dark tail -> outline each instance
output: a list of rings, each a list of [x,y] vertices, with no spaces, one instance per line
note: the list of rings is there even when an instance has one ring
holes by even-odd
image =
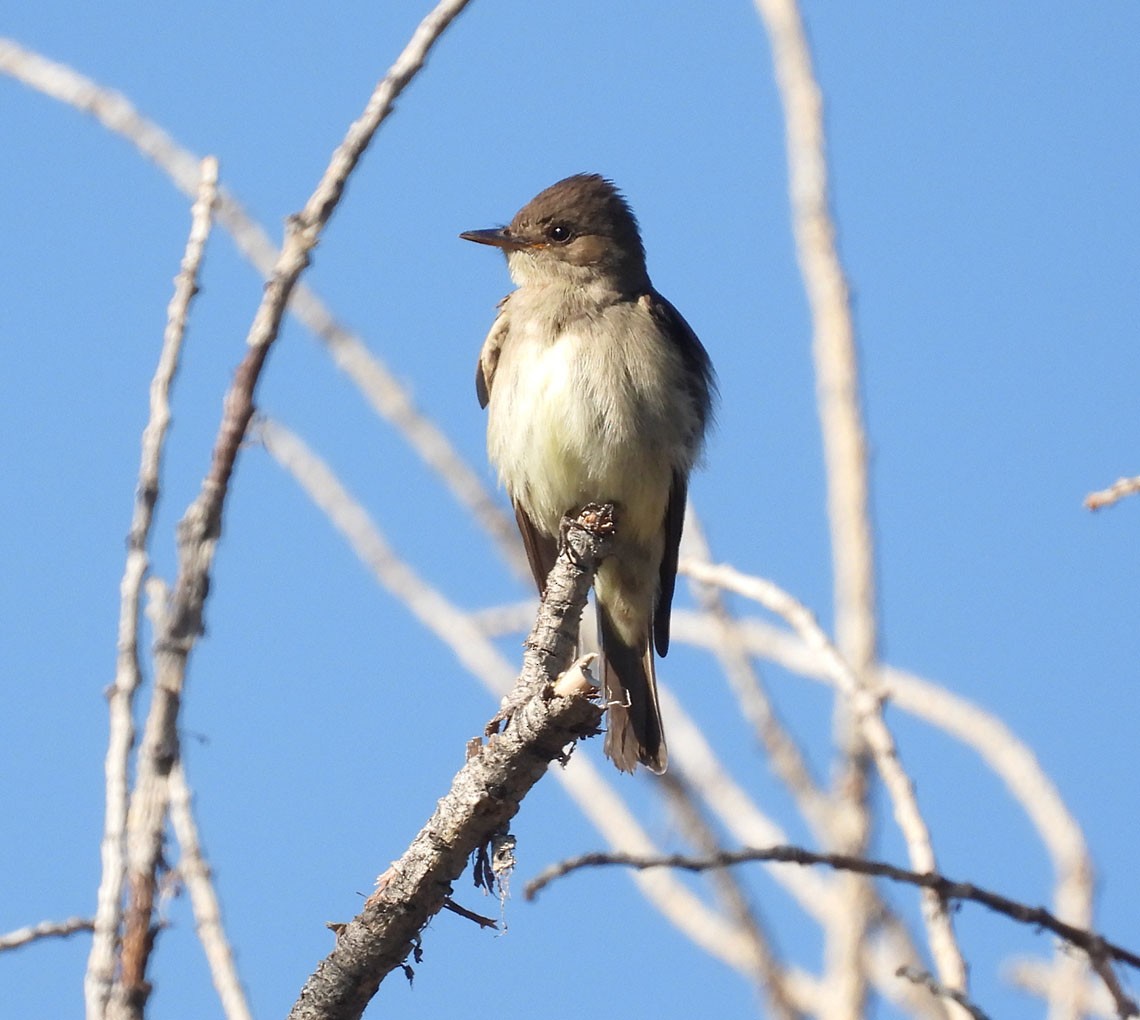
[[[639,761],[658,775],[666,771],[667,752],[661,720],[652,652],[650,646],[648,625],[641,643],[634,647],[623,640],[604,606],[598,603],[598,617],[603,661],[602,670],[604,693],[607,706],[607,728],[604,750],[621,771],[634,772]]]

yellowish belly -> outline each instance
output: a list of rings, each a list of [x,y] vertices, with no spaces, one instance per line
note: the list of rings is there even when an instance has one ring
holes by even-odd
[[[619,505],[619,524],[628,539],[649,538],[660,529],[672,479],[672,466],[660,451],[660,444],[638,427],[647,417],[638,410],[638,397],[598,377],[607,367],[584,355],[589,339],[566,333],[555,344],[521,343],[499,364],[489,406],[488,453],[510,495],[521,503],[539,526],[553,536],[563,515],[588,502],[613,502]]]

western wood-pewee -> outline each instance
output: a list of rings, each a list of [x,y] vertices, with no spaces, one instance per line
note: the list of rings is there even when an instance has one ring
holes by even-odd
[[[715,387],[709,356],[679,312],[651,286],[636,218],[614,184],[597,175],[575,175],[548,187],[521,209],[506,228],[465,232],[460,237],[502,249],[517,288],[504,299],[480,355],[475,381],[480,404],[488,410],[488,453],[513,503],[535,581],[541,592],[556,556],[561,518],[590,502],[615,504],[616,530],[613,554],[600,565],[594,583],[602,651],[602,678],[609,716],[604,750],[621,770],[633,772],[639,760],[658,774],[666,769],[667,755],[657,695],[652,646],[665,656],[689,474],[701,451]]]

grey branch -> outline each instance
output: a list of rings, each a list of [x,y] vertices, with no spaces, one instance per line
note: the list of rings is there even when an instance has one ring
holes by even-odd
[[[300,281],[292,292],[288,310],[324,343],[336,365],[348,375],[377,413],[387,419],[493,538],[502,556],[529,582],[530,573],[512,515],[504,513],[483,481],[482,475],[466,462],[437,424],[416,406],[407,387],[370,351],[361,337],[336,318],[318,294]],[[25,85],[88,115],[135,146],[139,153],[156,164],[184,194],[195,195],[198,159],[161,128],[141,114],[122,94],[6,39],[0,37],[0,74],[6,73]],[[261,275],[269,278],[280,254],[275,244],[230,191],[220,186],[215,207],[217,222],[231,234],[238,248]]]
[[[198,289],[198,279],[211,226],[218,185],[218,160],[208,157],[202,161],[197,196],[191,211],[191,229],[169,306],[160,357],[150,387],[148,421],[142,436],[140,464],[121,591],[116,673],[109,695],[109,735],[105,766],[105,808],[101,855],[102,866],[92,944],[85,979],[85,998],[88,1017],[102,1017],[112,991],[122,915],[122,893],[127,869],[129,782],[129,758],[135,739],[132,704],[142,681],[139,651],[139,624],[142,587],[149,568],[148,545],[158,496],[165,439],[171,418],[170,393],[180,362],[190,305]]]
[[[1108,941],[1097,933],[1065,923],[1043,907],[1027,905],[971,883],[952,880],[938,873],[910,871],[884,862],[842,854],[818,853],[792,845],[721,852],[698,858],[678,854],[653,856],[593,852],[567,859],[546,869],[525,887],[525,897],[531,900],[551,882],[574,871],[589,867],[619,865],[640,869],[666,867],[698,872],[753,862],[775,862],[825,866],[835,870],[882,878],[932,891],[943,901],[975,902],[1016,921],[1047,930],[1086,953],[1095,961],[1112,960],[1140,970],[1140,954]],[[1133,1003],[1131,1015],[1140,1015]]]
[[[337,924],[335,948],[306,982],[288,1020],[352,1020],[359,1017],[384,978],[415,952],[421,930],[450,900],[453,882],[462,874],[471,855],[507,828],[526,794],[544,774],[550,762],[564,758],[567,746],[598,731],[603,711],[580,687],[557,682],[564,672],[570,676],[579,623],[597,562],[606,554],[611,527],[608,508],[594,508],[567,523],[562,547],[527,645],[523,670],[516,684],[515,706],[503,731],[469,745],[467,760],[426,824],[402,856],[381,877],[359,916],[343,926]]]

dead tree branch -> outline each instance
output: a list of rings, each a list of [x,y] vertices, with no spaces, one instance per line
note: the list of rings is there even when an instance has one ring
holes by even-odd
[[[352,1020],[359,1018],[383,979],[415,952],[421,930],[451,897],[452,887],[474,853],[507,828],[527,792],[543,776],[550,762],[563,758],[567,745],[598,731],[603,710],[585,695],[590,689],[578,681],[580,670],[568,670],[577,640],[578,626],[596,566],[608,549],[611,518],[604,507],[568,523],[562,549],[548,581],[538,618],[528,639],[523,669],[509,702],[513,707],[504,730],[470,746],[467,760],[433,814],[400,859],[383,874],[360,914],[337,931],[335,947],[305,984],[288,1020]],[[563,673],[570,683],[558,682]]]
[[[138,775],[128,820],[128,897],[119,982],[111,995],[116,1017],[140,1020],[149,989],[145,973],[154,941],[153,911],[168,798],[167,778],[179,755],[177,721],[189,655],[203,629],[203,616],[214,556],[221,533],[223,510],[238,452],[254,412],[254,393],[271,347],[276,339],[287,303],[341,197],[349,177],[399,95],[423,65],[429,50],[468,0],[444,0],[421,22],[407,46],[375,89],[360,117],[352,124],[302,211],[290,218],[284,244],[274,266],[247,338],[248,350],[225,397],[222,419],[209,469],[199,494],[182,518],[178,530],[179,570],[155,645],[155,690],[138,757]]]
[[[1140,970],[1140,954],[1108,941],[1097,933],[1065,923],[1043,907],[1030,906],[969,882],[960,882],[932,872],[920,873],[879,861],[842,854],[820,853],[793,846],[775,846],[717,853],[698,858],[678,854],[653,857],[610,853],[586,853],[548,867],[526,886],[524,894],[530,900],[554,880],[574,871],[589,867],[619,865],[640,869],[666,867],[698,872],[753,862],[774,862],[821,866],[871,877],[877,877],[931,891],[945,902],[975,902],[1018,922],[1047,930],[1086,953],[1094,962],[1111,960]],[[1135,1003],[1128,1003],[1129,1015],[1140,1016]]]
[[[101,846],[102,866],[92,944],[85,979],[86,1010],[89,1017],[102,1017],[111,993],[116,965],[116,948],[122,920],[122,895],[127,866],[127,839],[129,792],[129,758],[135,739],[133,712],[134,697],[142,682],[139,647],[142,590],[149,566],[148,545],[159,491],[164,443],[171,419],[170,393],[180,362],[190,305],[197,292],[199,274],[211,228],[218,187],[218,163],[212,156],[202,160],[197,196],[191,211],[191,228],[169,306],[162,347],[150,389],[150,412],[142,437],[140,463],[123,577],[120,586],[120,608],[115,679],[108,693],[109,711],[109,735],[104,767],[105,785],[104,829]]]

